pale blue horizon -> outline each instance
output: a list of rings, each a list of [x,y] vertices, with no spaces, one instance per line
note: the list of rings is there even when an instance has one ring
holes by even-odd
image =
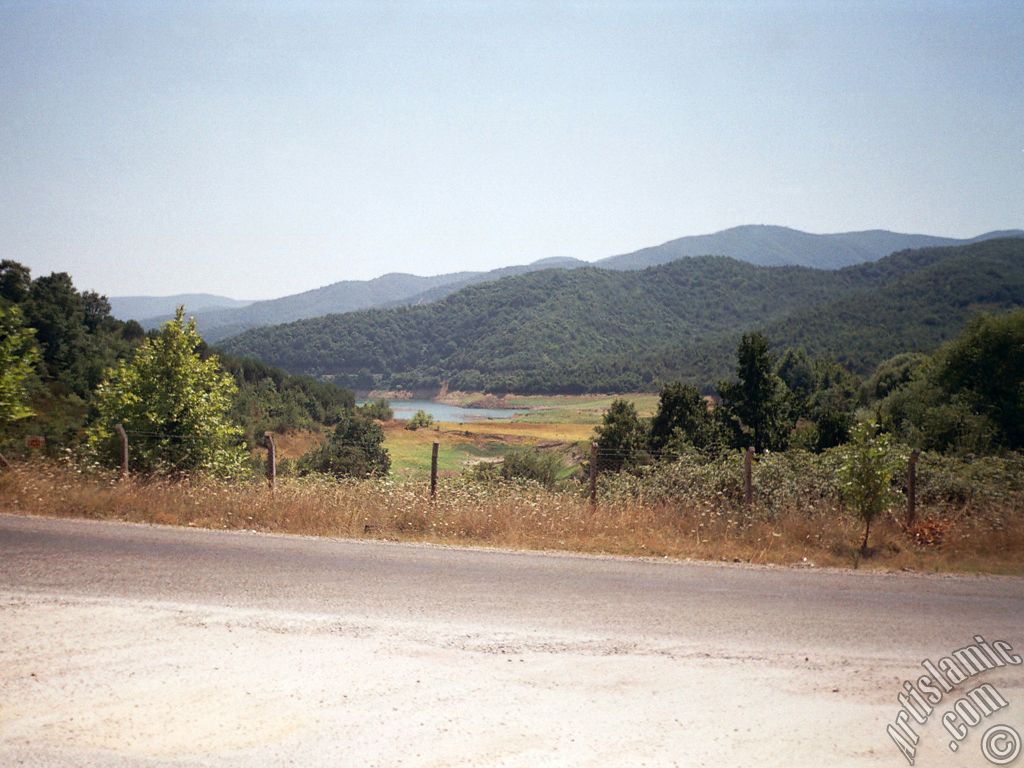
[[[595,259],[742,224],[775,224],[819,233],[879,229],[959,237],[1024,226],[1024,6],[1018,2],[819,3],[217,3],[31,3],[0,0],[0,257],[22,261],[37,274],[67,270],[80,287],[114,295],[208,292],[252,300],[280,296],[345,279],[368,279],[390,271],[428,274],[497,267],[555,256]]]

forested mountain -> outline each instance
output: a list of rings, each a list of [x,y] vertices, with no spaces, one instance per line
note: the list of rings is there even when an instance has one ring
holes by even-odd
[[[970,239],[958,239],[924,235],[898,233],[882,230],[829,234],[813,234],[779,226],[745,225],[706,235],[684,237],[656,246],[596,261],[594,265],[606,269],[639,269],[671,262],[680,258],[710,254],[723,255],[762,266],[797,265],[833,269],[877,260],[896,251],[916,248],[960,245],[1006,237],[1024,237],[1024,230],[1014,230],[986,233]]]
[[[252,328],[365,309],[403,306],[434,302],[470,285],[550,268],[577,268],[591,266],[616,270],[634,270],[670,262],[687,256],[722,255],[760,266],[798,265],[831,269],[876,260],[897,250],[930,246],[955,245],[990,239],[997,235],[1024,236],[1024,230],[988,234],[965,240],[878,231],[817,235],[777,226],[743,226],[708,235],[681,238],[659,246],[601,260],[594,265],[572,258],[554,258],[483,272],[462,272],[426,277],[392,272],[369,281],[342,281],[309,291],[272,300],[252,302],[241,308],[206,309],[202,298],[169,303],[170,296],[158,312],[131,314],[150,330],[173,315],[176,304],[184,304],[189,314],[196,317],[198,328],[207,341],[216,342]],[[121,299],[112,299],[117,317],[125,317],[118,306]]]
[[[468,285],[551,267],[553,261],[563,268],[586,264],[570,259],[555,259],[483,272],[460,272],[428,277],[399,273],[390,273],[368,281],[342,281],[309,291],[276,299],[254,302],[238,309],[196,310],[186,303],[187,314],[195,316],[199,330],[207,341],[216,341],[251,328],[325,315],[378,307],[398,306],[423,303],[441,298]],[[174,314],[174,307],[164,313],[143,319],[143,327],[154,328]]]
[[[158,316],[164,320],[173,316],[177,306],[184,305],[194,312],[240,308],[248,305],[252,302],[212,294],[198,293],[196,294],[181,294],[166,296],[128,296],[110,297],[109,302],[111,315],[120,320],[126,321],[132,319],[139,321]]]
[[[743,331],[765,327],[777,345],[802,344],[816,352],[829,352],[862,370],[900,351],[931,348],[954,335],[973,311],[1024,305],[1024,239],[1002,239],[964,246],[903,251],[876,262],[832,271],[799,267],[760,267],[723,257],[699,257],[633,272],[594,269],[547,270],[468,287],[434,304],[335,315],[246,332],[222,345],[232,353],[254,356],[291,371],[331,376],[351,387],[435,387],[445,380],[458,389],[531,392],[619,391],[652,387],[658,382],[680,377],[707,386],[728,373],[736,342]]]

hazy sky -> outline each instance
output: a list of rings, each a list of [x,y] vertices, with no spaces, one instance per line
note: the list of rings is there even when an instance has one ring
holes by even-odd
[[[113,295],[208,291],[243,298],[265,298],[396,270],[425,274],[494,267],[558,255],[592,259],[745,223],[781,224],[820,233],[876,228],[959,236],[1024,225],[1024,2],[534,3],[200,3],[0,2],[0,257],[23,261],[37,274],[68,270],[79,286]]]

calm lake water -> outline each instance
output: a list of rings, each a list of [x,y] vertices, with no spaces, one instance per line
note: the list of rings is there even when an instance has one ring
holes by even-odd
[[[427,400],[396,400],[389,401],[394,414],[394,418],[398,420],[410,420],[418,410],[422,410],[431,415],[437,422],[462,422],[485,419],[505,419],[521,413],[525,413],[529,409],[504,409],[470,408],[437,403]],[[356,403],[362,405],[365,401],[360,400]]]

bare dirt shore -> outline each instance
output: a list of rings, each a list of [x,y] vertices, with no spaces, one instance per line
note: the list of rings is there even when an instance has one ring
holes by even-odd
[[[1024,649],[1024,579],[948,577],[746,567],[331,540],[0,515],[0,765],[42,766],[816,766],[907,766],[884,729],[896,716],[901,681],[921,674],[921,659],[938,659],[982,636]],[[939,718],[961,692],[953,692],[922,728],[916,765],[987,765],[978,750],[983,724],[952,754]],[[985,672],[974,681],[994,684],[1011,705],[991,718],[1024,732],[1024,667],[1009,666]]]

